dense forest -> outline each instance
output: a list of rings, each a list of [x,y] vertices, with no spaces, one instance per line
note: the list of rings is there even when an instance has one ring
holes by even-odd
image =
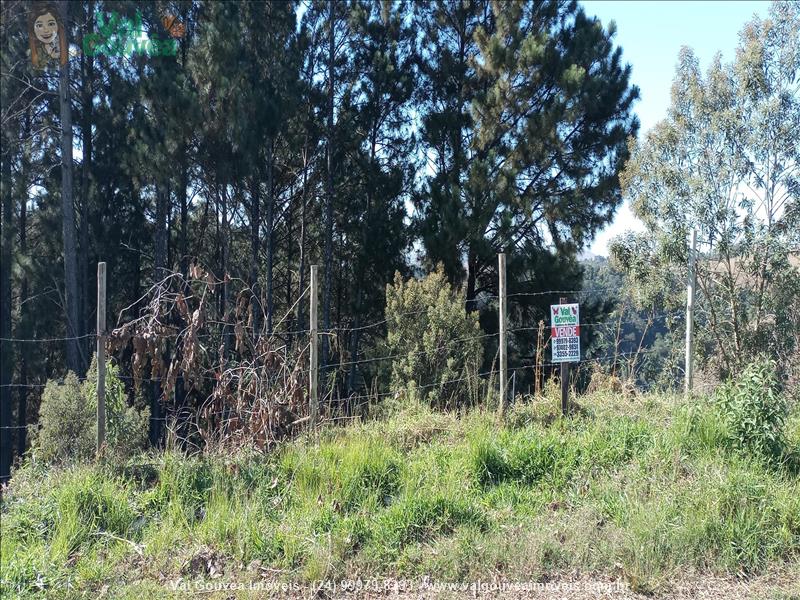
[[[203,420],[208,431],[245,427],[274,434],[308,412],[311,272],[318,269],[320,387],[327,414],[353,415],[358,399],[377,400],[411,387],[437,391],[428,399],[445,407],[483,401],[494,392],[499,353],[499,253],[506,254],[508,354],[513,392],[538,393],[550,373],[548,307],[564,298],[581,303],[582,367],[572,372],[572,383],[583,390],[599,372],[640,388],[675,388],[684,381],[685,285],[698,288],[693,320],[698,383],[710,389],[763,353],[775,361],[782,382],[796,383],[800,326],[798,165],[800,116],[800,21],[797,2],[773,3],[768,19],[755,18],[744,27],[733,63],[714,59],[704,74],[691,48],[678,55],[668,115],[640,139],[633,107],[640,93],[615,38],[616,26],[588,16],[577,2],[327,0],[243,2],[4,2],[2,6],[2,260],[0,264],[0,428],[2,473],[31,446],[48,382],[62,381],[69,371],[90,384],[98,334],[105,335],[123,404],[145,409],[151,445],[164,444],[169,422],[185,437],[189,421]],[[615,239],[608,260],[580,260],[596,233],[609,223],[625,197],[647,230]],[[97,331],[97,263],[106,263],[106,331]],[[694,229],[697,249],[686,243]]]
[[[94,348],[96,262],[108,262],[108,321],[115,326],[121,312],[138,317],[138,300],[167,273],[185,273],[196,263],[224,285],[214,308],[221,322],[232,318],[241,289],[249,291],[255,330],[274,335],[307,328],[307,303],[297,301],[309,284],[309,265],[321,268],[321,330],[339,334],[322,338],[322,365],[333,365],[364,354],[381,332],[360,327],[383,318],[385,287],[394,275],[428,271],[441,263],[450,282],[464,286],[469,309],[497,310],[481,298],[497,292],[496,254],[508,253],[509,293],[579,288],[581,270],[575,258],[621,203],[619,173],[638,125],[630,107],[638,95],[614,38],[614,28],[586,16],[576,2],[533,3],[340,1],[229,3],[207,2],[108,2],[96,1],[52,3],[4,2],[2,17],[3,62],[2,111],[3,300],[2,309],[4,424],[13,405],[19,425],[36,416],[29,386],[71,371],[84,376]],[[50,12],[65,32],[68,60],[31,61],[30,16]],[[520,297],[512,304],[512,319],[539,321],[550,298]],[[367,385],[355,368],[343,368],[342,387]],[[23,433],[16,435],[19,453],[26,447]],[[54,339],[34,344],[8,340]]]

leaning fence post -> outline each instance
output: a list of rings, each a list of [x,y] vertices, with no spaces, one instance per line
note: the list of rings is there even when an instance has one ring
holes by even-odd
[[[685,393],[687,396],[691,393],[693,382],[693,315],[696,281],[695,263],[696,255],[696,241],[697,233],[696,229],[692,229],[690,241],[688,267],[687,288],[686,319],[686,336],[685,359]]]
[[[500,394],[499,411],[501,416],[504,414],[507,401],[507,357],[506,334],[506,258],[504,253],[499,253],[498,258],[499,292],[499,343],[500,365]]]
[[[312,427],[316,425],[319,417],[318,386],[318,333],[317,329],[318,325],[317,314],[318,292],[318,265],[312,265],[310,269],[310,308],[309,312],[310,334],[310,353],[309,394],[311,423]]]
[[[97,370],[97,451],[99,455],[105,443],[106,429],[105,387],[106,363],[105,352],[106,330],[106,262],[99,262],[97,266],[97,316],[96,320],[97,338],[97,354],[96,358]]]

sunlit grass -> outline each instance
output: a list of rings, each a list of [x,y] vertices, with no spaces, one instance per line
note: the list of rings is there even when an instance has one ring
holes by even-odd
[[[172,453],[146,455],[125,465],[81,466],[51,471],[32,463],[16,473],[2,507],[2,584],[4,597],[69,596],[65,589],[93,594],[112,581],[122,597],[157,596],[159,578],[211,578],[210,566],[243,579],[260,577],[253,564],[280,579],[299,581],[375,575],[429,576],[454,580],[486,577],[499,572],[510,578],[531,579],[555,570],[579,568],[621,573],[640,591],[659,589],[684,569],[743,575],[762,573],[777,565],[796,565],[800,559],[800,479],[790,460],[779,465],[731,451],[721,422],[707,403],[662,396],[628,399],[600,394],[580,399],[581,411],[567,421],[559,418],[557,404],[549,400],[519,401],[502,424],[492,412],[476,410],[461,416],[437,413],[418,406],[384,418],[302,437],[268,456],[252,453],[187,457]],[[800,452],[800,416],[796,412],[787,424],[788,453]]]

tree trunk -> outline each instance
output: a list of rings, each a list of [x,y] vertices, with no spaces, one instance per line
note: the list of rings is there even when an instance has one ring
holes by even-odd
[[[24,343],[19,351],[19,383],[17,403],[17,456],[24,456],[27,444],[27,414],[28,354],[29,350]],[[23,148],[20,161],[19,190],[18,194],[20,203],[19,230],[19,247],[21,256],[27,257],[27,205],[28,197],[29,157],[27,151]],[[22,269],[20,274],[19,327],[21,338],[31,338],[29,326],[30,325],[27,302],[29,293],[29,287],[27,269]],[[27,139],[30,131],[30,111],[28,110],[25,117],[23,139]]]
[[[274,249],[274,222],[274,203],[273,164],[274,160],[273,149],[274,140],[271,138],[267,138],[267,191],[266,214],[266,302],[266,329],[268,334],[272,334],[273,308],[273,271]]]
[[[11,299],[12,217],[11,170],[11,159],[10,152],[4,148],[0,179],[0,194],[2,198],[2,219],[0,237],[0,401],[0,483],[5,482],[9,479],[12,459],[12,435],[11,386],[13,367],[13,346],[10,340],[12,331],[11,324]]]
[[[291,294],[292,292],[292,280],[293,250],[294,200],[294,180],[290,185],[287,210],[286,211],[286,226],[287,230],[286,245],[286,263],[287,267],[286,272],[286,306],[291,308],[292,304]]]
[[[368,227],[371,222],[371,215],[373,188],[370,182],[370,175],[376,164],[377,138],[378,123],[373,122],[371,129],[370,159],[369,168],[366,174],[366,208],[364,216],[364,227],[361,239],[361,249],[356,271],[356,297],[354,307],[355,314],[351,342],[351,362],[348,385],[349,394],[354,392],[357,372],[357,359],[359,350],[362,307],[364,283],[366,268],[366,263],[370,258],[367,254]]]
[[[357,364],[360,339],[361,311],[363,281],[357,280],[356,282],[357,288],[355,305],[356,309],[353,324],[353,330],[351,333],[351,340],[350,359],[351,363],[348,381],[348,389],[351,394],[355,391],[357,371]]]
[[[252,178],[250,195],[251,199],[250,215],[251,235],[251,253],[249,283],[252,291],[251,304],[253,332],[254,339],[259,335],[261,306],[260,302],[258,282],[258,266],[260,247],[260,183],[257,169]]]
[[[140,236],[134,236],[135,250],[133,257],[134,262],[133,269],[133,274],[130,293],[132,297],[137,299],[141,298],[142,280],[143,275],[142,260],[143,241]],[[128,184],[134,196],[134,205],[141,206],[141,192],[132,180],[129,180]],[[110,189],[106,195],[106,214],[110,216],[109,198],[111,197]],[[138,311],[139,304],[135,307]]]
[[[183,133],[179,150],[180,172],[179,180],[178,199],[180,210],[180,224],[179,245],[181,257],[180,258],[180,265],[181,271],[184,275],[188,274],[189,258],[188,242],[189,236],[188,232],[189,220],[188,194],[189,176],[188,170],[189,150],[189,145],[186,139],[186,135]],[[182,56],[181,64],[182,68],[186,68],[187,39],[190,36],[186,35],[180,40],[181,58]],[[186,23],[187,12],[185,10],[182,19]]]
[[[181,272],[185,275],[188,273],[189,255],[188,244],[189,209],[188,204],[188,177],[187,154],[187,146],[184,141],[181,148],[181,157],[180,155],[181,166],[180,179],[178,193],[178,199],[180,207],[180,234],[179,244]]]
[[[221,253],[221,271],[222,281],[221,306],[221,319],[227,324],[227,312],[229,296],[228,276],[229,270],[229,250],[230,246],[229,223],[228,198],[228,185],[226,183],[221,186],[221,231],[220,235]],[[229,338],[226,327],[224,342],[226,357],[229,344]]]
[[[156,183],[156,207],[154,241],[154,264],[153,277],[154,283],[158,283],[166,276],[168,236],[167,220],[168,216],[169,192],[164,189],[164,184]],[[160,443],[162,427],[161,414],[161,403],[162,389],[161,382],[157,379],[152,382],[151,399],[150,444],[157,447]]]
[[[25,452],[27,443],[26,439],[28,378],[27,367],[27,349],[23,347],[20,352],[19,365],[20,373],[19,377],[20,387],[18,391],[17,420],[17,455],[21,457]],[[19,246],[22,257],[27,255],[27,185],[26,181],[27,173],[27,162],[23,155],[20,191]],[[23,326],[22,331],[27,334],[28,316],[27,298],[29,293],[28,286],[27,270],[23,269],[21,274],[20,291],[20,322]],[[20,337],[31,337],[28,335],[21,335]]]
[[[300,244],[298,298],[302,296],[305,290],[306,250],[307,190],[308,143],[307,138],[303,150],[303,180],[302,185],[300,237]],[[297,307],[297,330],[304,330],[304,311],[305,301],[299,301]]]
[[[65,277],[65,294],[66,338],[66,356],[68,369],[81,376],[85,373],[85,357],[82,353],[81,342],[79,335],[78,277],[75,216],[73,196],[73,146],[71,100],[69,74],[69,59],[60,66],[59,89],[61,128],[61,185],[63,246]],[[62,23],[68,23],[68,2],[61,0]]]
[[[155,283],[161,280],[166,276],[168,235],[167,224],[169,199],[168,190],[164,190],[163,184],[156,186],[156,214],[154,248],[154,272],[153,277]]]
[[[80,289],[81,336],[92,331],[91,320],[92,295],[90,291],[89,258],[89,219],[91,200],[92,136],[91,127],[92,123],[93,77],[93,58],[83,52],[80,59],[81,71],[81,92],[82,100],[81,123],[82,162],[81,169],[80,236],[80,254],[79,258],[81,291]],[[86,31],[93,31],[94,0],[90,0],[87,5],[86,20]],[[88,358],[93,353],[91,349],[94,339],[87,337],[82,340],[82,350]]]
[[[477,274],[477,258],[474,252],[470,248],[468,255],[468,262],[467,267],[468,271],[467,275],[466,298],[466,310],[469,312],[476,310],[475,294]]]
[[[324,251],[325,271],[323,289],[323,329],[326,333],[322,338],[322,362],[323,372],[329,361],[329,349],[328,336],[331,326],[331,296],[333,257],[333,209],[334,197],[332,156],[333,152],[334,124],[334,75],[335,53],[335,0],[329,0],[329,37],[328,60],[327,134],[326,157],[326,193],[325,216],[325,234]]]

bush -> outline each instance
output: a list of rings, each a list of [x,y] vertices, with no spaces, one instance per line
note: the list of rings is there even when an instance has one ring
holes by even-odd
[[[93,361],[86,380],[82,385],[74,373],[69,372],[63,383],[48,381],[43,394],[40,409],[39,429],[34,435],[34,448],[40,458],[46,462],[82,461],[91,458],[95,452],[97,441],[96,410],[96,365]],[[106,370],[106,390],[107,448],[116,457],[125,457],[145,448],[147,442],[149,411],[146,407],[140,410],[128,406],[125,388],[119,377],[117,368],[109,361]]]
[[[128,405],[126,389],[119,375],[119,369],[109,360],[106,366],[105,398],[106,410],[106,440],[108,449],[119,456],[127,456],[147,447],[150,411],[147,406],[133,407]],[[94,357],[82,389],[87,403],[91,407],[93,412],[96,416],[96,404],[97,392],[96,388],[97,374],[96,358]]]
[[[87,402],[76,374],[69,372],[62,384],[52,380],[47,382],[41,401],[39,416],[39,430],[35,434],[33,445],[39,457],[46,462],[60,462],[68,459],[85,460],[93,455],[96,444],[96,425],[94,412]]]
[[[400,356],[392,363],[391,390],[397,392],[419,390],[421,399],[436,407],[451,408],[464,404],[467,400],[477,401],[480,382],[477,376],[482,359],[481,331],[476,313],[466,313],[464,295],[453,291],[441,268],[422,279],[404,282],[398,272],[395,276],[395,283],[387,286],[387,301],[386,316],[388,329],[387,344],[390,354]]]
[[[773,459],[783,454],[785,447],[785,422],[788,410],[785,399],[781,393],[776,373],[776,365],[773,360],[761,358],[751,363],[735,378],[729,379],[717,389],[715,400],[727,426],[729,439],[733,446],[744,452],[751,452],[763,457]]]

